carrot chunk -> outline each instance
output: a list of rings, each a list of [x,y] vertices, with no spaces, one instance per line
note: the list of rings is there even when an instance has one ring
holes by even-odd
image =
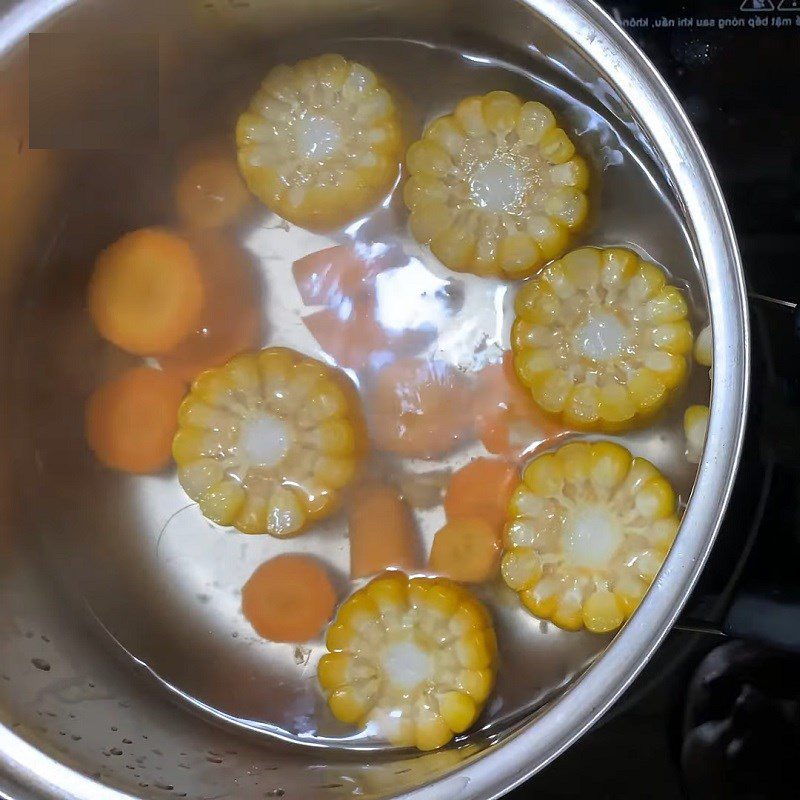
[[[374,440],[378,447],[410,457],[435,457],[451,451],[459,444],[470,425],[468,384],[460,372],[446,362],[413,358],[405,358],[396,361],[379,372],[370,393],[369,402]]]
[[[455,520],[459,518],[474,517],[482,519],[499,532],[503,525],[507,514],[508,504],[518,479],[518,474],[514,466],[501,459],[479,457],[474,459],[453,474],[447,489],[444,501],[444,507],[448,520]]]
[[[492,579],[497,572],[501,549],[499,531],[484,519],[477,517],[462,517],[446,523],[435,535],[429,559],[429,569],[459,582],[478,583]]]
[[[159,365],[167,372],[189,381],[205,370],[223,365],[240,352],[252,350],[260,345],[261,325],[261,292],[255,272],[245,253],[227,238],[212,232],[192,237],[191,243],[198,260],[205,300],[194,329],[173,348],[159,357]]]
[[[547,440],[556,438],[566,432],[565,428],[544,412],[535,404],[529,394],[519,382],[514,371],[511,353],[507,352],[504,356],[502,363],[489,365],[480,371],[475,394],[474,419],[478,436],[489,452],[511,458],[517,458],[530,452]]]
[[[414,569],[418,564],[416,531],[413,519],[408,507],[392,487],[375,483],[362,486],[355,492],[350,510],[349,523],[351,578],[355,579],[378,573],[387,568]]]
[[[105,383],[95,390],[87,403],[85,425],[88,444],[99,460],[109,467],[135,473],[150,473],[165,467],[170,461],[172,440],[177,428],[177,411],[186,391],[186,385],[176,378],[146,367],[136,367]]]
[[[138,355],[156,355],[172,349],[190,332],[197,321],[203,304],[203,285],[197,260],[188,242],[179,236],[162,229],[149,228],[127,233],[98,256],[89,286],[88,299],[92,318],[101,335],[122,349]]]
[[[174,187],[174,197],[177,210],[182,222],[190,228],[205,229],[222,227],[238,219],[251,202],[251,197],[240,175],[235,160],[220,154],[206,154],[191,161],[181,173]]]
[[[278,642],[304,642],[317,636],[333,613],[337,598],[331,579],[322,564],[312,557],[299,554],[283,554],[263,563],[254,572],[242,589],[242,612],[259,636]]]

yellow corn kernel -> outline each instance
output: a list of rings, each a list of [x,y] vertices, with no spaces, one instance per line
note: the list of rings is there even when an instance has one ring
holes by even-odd
[[[708,367],[712,366],[713,351],[712,334],[711,324],[703,327],[697,338],[694,351],[694,356],[697,363]]]
[[[517,132],[520,140],[529,145],[537,145],[545,135],[556,127],[556,120],[551,110],[540,102],[530,101],[522,105],[517,123]]]
[[[594,485],[604,492],[610,492],[617,488],[629,473],[632,461],[630,452],[623,446],[612,442],[600,441],[591,444],[591,455],[592,459],[591,478]]]
[[[561,260],[560,264],[563,265],[565,276],[572,286],[579,292],[585,292],[591,290],[598,282],[600,274],[601,258],[601,251],[596,248],[586,247],[568,252]]]
[[[352,725],[370,725],[394,744],[413,745],[424,751],[441,747],[474,724],[493,687],[496,670],[496,644],[488,612],[466,589],[446,579],[412,578],[395,571],[377,577],[343,603],[325,639],[329,652],[319,661],[318,678],[335,718]]]
[[[445,202],[434,200],[428,200],[415,206],[411,212],[409,219],[409,225],[412,233],[418,241],[428,244],[435,238],[448,229],[453,219],[453,214]]]
[[[608,290],[618,291],[626,286],[636,271],[638,264],[638,259],[635,253],[624,248],[607,248],[602,251],[601,285]]]
[[[468,694],[454,691],[438,695],[439,709],[440,715],[449,729],[457,734],[462,733],[473,725],[478,715],[478,706],[474,699]]]
[[[317,669],[317,676],[321,686],[324,690],[329,691],[335,689],[348,683],[351,676],[352,655],[342,652],[331,652],[324,655],[320,660]]]
[[[546,619],[552,619],[556,611],[558,603],[558,597],[555,591],[549,593],[542,591],[542,583],[540,582],[533,587],[523,591],[520,595],[523,604],[536,616]]]
[[[402,137],[399,117],[391,97],[374,74],[366,67],[333,54],[327,54],[290,66],[280,65],[267,75],[247,110],[238,120],[236,132],[239,168],[250,190],[273,211],[296,224],[313,228],[335,227],[356,218],[378,201],[390,188],[397,175],[401,158]]]
[[[541,214],[537,214],[528,219],[527,229],[536,242],[541,252],[544,261],[554,258],[565,251],[569,242],[570,232],[567,226],[554,217]]]
[[[411,233],[423,244],[430,244],[432,252],[450,269],[485,276],[516,278],[532,274],[547,260],[563,253],[572,231],[586,218],[589,171],[586,162],[575,154],[575,146],[565,131],[557,127],[552,112],[539,102],[523,102],[515,94],[498,90],[481,97],[467,97],[459,103],[453,113],[437,119],[427,127],[421,139],[410,146],[406,158],[409,175],[402,193],[410,214]],[[521,187],[520,191],[508,192],[511,183]]]
[[[430,751],[444,746],[453,736],[453,732],[442,718],[431,711],[419,715],[416,722],[415,745],[420,751]]]
[[[583,384],[574,387],[569,394],[562,413],[563,420],[571,427],[578,429],[596,427],[598,421],[601,417],[602,407],[600,388],[589,384]]]
[[[539,496],[532,492],[524,484],[517,487],[513,493],[509,505],[509,513],[515,517],[522,517],[534,515],[541,513],[543,506],[542,500]],[[569,478],[570,476],[565,465],[565,476]]]
[[[475,232],[467,228],[455,225],[446,228],[434,236],[430,244],[431,250],[440,260],[453,270],[458,272],[467,271],[473,262],[475,247]]]
[[[552,620],[557,626],[569,631],[578,631],[583,625],[583,621],[582,598],[576,590],[568,590],[557,598],[556,607],[552,614]]]
[[[518,592],[529,588],[537,582],[541,576],[543,571],[538,553],[532,548],[516,547],[504,554],[501,564],[501,573],[504,580],[511,589]]]
[[[564,476],[562,464],[555,453],[545,453],[532,461],[525,469],[523,473],[523,480],[525,484],[531,491],[540,496],[549,496],[558,493],[562,488]]]
[[[575,148],[565,132],[561,128],[552,129],[544,134],[539,143],[539,146],[543,157],[552,165],[562,165],[569,162],[575,154]]]
[[[665,552],[669,550],[677,535],[680,525],[680,520],[676,515],[657,520],[651,527],[649,533],[649,539],[656,548]]]
[[[634,457],[621,445],[606,441],[590,442],[572,442],[535,458],[523,472],[523,483],[511,498],[504,534],[501,573],[505,583],[519,595],[521,603],[534,614],[570,631],[582,628],[598,633],[614,631],[631,615],[660,568],[679,527],[674,489],[648,460]]]
[[[205,372],[195,381],[179,412],[179,426],[173,441],[173,455],[179,467],[178,478],[191,498],[197,499],[204,514],[220,524],[233,525],[244,533],[266,533],[281,537],[301,532],[310,522],[332,513],[338,505],[339,493],[355,476],[359,452],[356,433],[360,423],[360,411],[341,389],[337,373],[320,362],[284,348],[267,348],[259,353],[239,355],[222,368]],[[216,493],[217,485],[226,487],[224,496]]]
[[[668,481],[662,476],[658,476],[644,483],[636,496],[635,505],[638,512],[648,520],[653,521],[669,516],[673,513],[676,502],[675,493]]]
[[[431,202],[446,204],[448,195],[446,185],[439,179],[427,174],[420,173],[413,176],[405,183],[403,190],[404,201],[409,208]]]
[[[630,617],[638,607],[646,592],[648,586],[637,575],[627,574],[620,577],[614,589],[614,593],[619,605],[622,609],[626,618]]]
[[[699,463],[702,458],[710,411],[709,407],[704,405],[693,405],[688,407],[684,415],[684,431],[687,443],[686,454],[688,460],[692,463]]]
[[[341,721],[350,724],[355,724],[359,723],[371,706],[369,694],[360,692],[356,686],[344,685],[331,692],[328,699],[329,705],[334,716]]]
[[[453,116],[462,129],[468,136],[481,137],[485,136],[489,133],[483,113],[483,103],[481,97],[473,96],[464,99],[458,103]]]
[[[680,322],[686,319],[688,312],[687,304],[681,292],[675,286],[666,286],[654,297],[648,301],[645,307],[645,317],[651,322],[658,325],[666,323]]]
[[[488,698],[493,687],[494,681],[494,673],[492,669],[482,669],[478,670],[470,669],[461,669],[458,674],[456,681],[456,686],[459,691],[471,697],[478,706],[482,706]]]
[[[651,330],[651,336],[653,344],[657,348],[668,351],[673,354],[684,355],[692,350],[693,342],[693,336],[690,323],[685,319],[674,322],[664,322]]]
[[[525,276],[542,261],[541,251],[532,236],[527,233],[515,233],[507,236],[500,242],[498,252],[499,263],[502,270],[510,277],[517,275]]]
[[[628,423],[633,420],[637,412],[636,406],[627,387],[616,383],[610,383],[599,388],[600,414],[603,424],[599,426],[612,430],[618,427],[624,427]]]
[[[577,484],[590,479],[593,465],[593,449],[590,443],[582,441],[568,442],[557,450],[555,454],[562,466],[564,478],[569,483]]]
[[[665,404],[667,388],[658,375],[644,366],[628,380],[628,387],[631,397],[639,412],[648,415],[653,413]]]
[[[605,633],[615,630],[621,626],[625,619],[625,611],[613,593],[607,590],[599,590],[588,596],[583,604],[583,624],[589,630],[596,633]]]
[[[565,425],[577,429],[618,431],[656,413],[685,379],[693,337],[686,301],[678,288],[666,284],[665,271],[627,249],[583,247],[568,253],[521,286],[516,298],[511,340],[515,371],[521,382],[529,388],[534,401],[548,413],[560,415]]]
[[[632,276],[627,289],[627,293],[632,303],[641,306],[647,300],[658,294],[666,286],[666,276],[661,268],[651,262],[640,260],[636,273]]]
[[[530,389],[533,398],[540,407],[551,413],[562,412],[571,393],[573,384],[569,374],[563,370],[549,370],[534,375],[530,382]]]
[[[237,480],[225,479],[213,486],[199,498],[198,505],[204,516],[215,523],[226,526],[231,525],[240,512],[245,500],[245,492]]]
[[[195,461],[191,461],[179,469],[179,480],[184,489],[191,499],[196,501],[212,487],[221,481],[224,475],[223,467],[215,460],[210,458],[201,458]]]
[[[238,530],[244,533],[254,535],[267,533],[271,508],[270,504],[265,496],[253,493],[247,493],[245,501],[241,510],[233,523]]]
[[[589,169],[587,163],[581,158],[575,157],[568,161],[552,166],[548,172],[551,179],[555,184],[574,188],[580,191],[584,191],[588,188],[589,178]]]

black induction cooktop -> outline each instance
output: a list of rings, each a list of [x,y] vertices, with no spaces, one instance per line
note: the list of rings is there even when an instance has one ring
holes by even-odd
[[[645,51],[678,96],[704,144],[721,183],[737,233],[749,290],[753,352],[751,398],[746,446],[734,493],[714,550],[678,624],[625,695],[591,731],[549,767],[511,794],[514,799],[591,797],[595,800],[762,800],[800,797],[795,775],[800,752],[800,326],[795,304],[800,300],[800,0],[731,0],[690,3],[643,1],[602,4]]]

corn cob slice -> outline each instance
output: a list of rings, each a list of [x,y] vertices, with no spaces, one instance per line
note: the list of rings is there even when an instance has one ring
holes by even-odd
[[[203,372],[194,382],[179,411],[179,426],[172,449],[181,485],[207,518],[221,525],[232,525],[244,533],[284,537],[301,532],[311,521],[327,516],[336,508],[340,492],[354,477],[359,453],[359,411],[334,370],[313,359],[284,348],[267,348],[259,352],[239,355],[222,367]]]
[[[701,462],[708,425],[710,410],[707,405],[693,405],[688,407],[684,415],[684,430],[687,444],[686,455],[688,461],[697,464]]]
[[[410,176],[404,187],[404,199],[411,212],[410,221],[411,232],[451,270],[516,279],[529,275],[542,264],[565,251],[571,234],[587,217],[588,165],[575,154],[575,147],[548,108],[537,102],[525,102],[510,92],[494,91],[480,97],[468,97],[460,102],[453,113],[437,119],[425,131],[421,140],[409,147],[406,160]]]
[[[279,65],[268,74],[247,110],[239,118],[236,131],[239,167],[251,191],[269,208],[289,221],[305,227],[334,227],[354,219],[367,210],[387,192],[398,175],[401,156],[401,136],[400,123],[392,98],[372,71],[339,55],[328,54],[299,62],[293,66]]]
[[[519,594],[521,601],[530,611],[568,630],[586,629],[599,633],[614,631],[633,613],[658,572],[679,528],[675,494],[665,477],[644,458],[633,458],[628,450],[614,442],[571,442],[532,461],[527,467],[509,505],[501,569],[506,584]]]
[[[439,748],[474,724],[495,683],[496,640],[488,612],[467,590],[446,579],[412,578],[395,571],[383,574],[352,595],[339,609],[326,637],[329,652],[321,658],[317,675],[334,717],[343,722],[369,728],[393,744],[427,750]]]
[[[685,378],[693,339],[686,302],[678,288],[668,285],[663,269],[623,248],[586,248],[576,249],[544,269],[540,275],[524,284],[516,296],[516,318],[510,335],[516,373],[541,409],[559,416],[568,427],[595,430],[621,430],[655,414]]]

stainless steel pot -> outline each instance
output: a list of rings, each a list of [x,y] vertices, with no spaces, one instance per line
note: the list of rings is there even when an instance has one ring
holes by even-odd
[[[596,721],[641,669],[672,624],[703,565],[724,512],[738,461],[746,413],[749,340],[742,273],[733,232],[715,177],[687,119],[654,68],[619,28],[591,0],[427,0],[208,1],[108,0],[14,0],[0,3],[2,194],[0,198],[0,367],[2,371],[0,484],[0,793],[15,800],[68,797],[83,800],[130,797],[238,798],[443,797],[457,794],[465,800],[497,797],[546,765]],[[421,755],[318,751],[247,738],[175,704],[101,644],[91,606],[79,602],[65,589],[64,572],[102,583],[107,553],[87,540],[67,535],[70,515],[33,513],[40,510],[94,504],[92,494],[73,485],[69,456],[51,473],[19,406],[45,404],[60,387],[48,379],[48,364],[36,388],[20,394],[19,360],[22,310],[30,300],[29,284],[47,275],[59,210],[91,190],[70,171],[72,153],[27,148],[27,34],[32,31],[147,32],[161,34],[161,86],[188,65],[170,56],[170,40],[205,36],[210,28],[270,35],[344,21],[423,38],[438,32],[491,43],[494,49],[565,74],[584,86],[604,109],[637,137],[672,190],[703,278],[714,329],[713,405],[705,454],[677,542],[639,611],[589,668],[534,713],[465,747]],[[123,583],[119,596],[105,595],[146,639],[150,623],[126,605]],[[57,338],[60,329],[44,307],[38,334]],[[74,357],[77,381],[85,354],[65,346],[61,358]],[[50,446],[60,449],[59,424],[46,431]],[[27,483],[31,474],[39,476],[33,496]],[[86,63],[97,66],[98,54],[88,50]],[[114,541],[113,522],[108,548],[124,547]],[[81,281],[87,270],[75,264]]]

